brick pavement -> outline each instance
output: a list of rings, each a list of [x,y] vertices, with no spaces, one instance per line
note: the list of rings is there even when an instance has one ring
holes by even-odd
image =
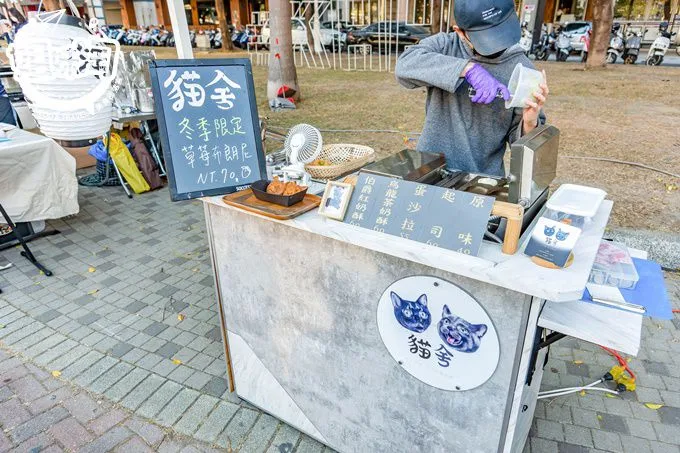
[[[187,436],[223,448],[230,446],[245,452],[275,451],[280,446],[302,452],[324,451],[320,444],[229,395],[224,377],[225,367],[206,241],[201,202],[170,203],[166,189],[127,200],[119,188],[80,188],[81,213],[74,217],[49,223],[63,233],[33,242],[33,251],[55,275],[47,279],[13,249],[1,253],[16,265],[0,274],[0,325],[0,344],[46,371],[61,371],[59,382],[66,381],[91,393],[131,417],[151,420],[170,433]],[[539,403],[528,450],[535,453],[597,451],[680,452],[680,358],[680,321],[658,323],[645,321],[641,356],[630,363],[639,374],[639,390],[622,398],[607,398],[602,395],[572,396]],[[563,340],[554,346],[542,386],[546,389],[591,382],[613,365],[613,359],[596,347],[576,340]],[[92,435],[122,436],[123,430],[114,415],[85,430]],[[668,276],[677,308],[680,284],[678,277]],[[45,381],[35,378],[25,381],[39,392]],[[659,411],[646,408],[645,401],[665,404]],[[65,414],[57,408],[46,417],[59,417]],[[131,446],[142,446],[137,438]]]

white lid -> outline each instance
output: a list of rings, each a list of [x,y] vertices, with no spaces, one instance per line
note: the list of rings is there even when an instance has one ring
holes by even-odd
[[[606,196],[606,192],[600,189],[585,186],[570,184],[562,184],[555,192],[546,203],[547,208],[555,211],[559,211],[568,214],[586,217],[590,218],[595,216],[600,205]]]

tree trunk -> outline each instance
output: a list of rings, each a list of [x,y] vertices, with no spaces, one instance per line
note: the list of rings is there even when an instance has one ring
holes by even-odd
[[[304,15],[304,20],[306,27],[306,35],[309,48],[311,53],[315,48],[315,43],[313,34],[312,29],[314,13],[314,6],[310,4],[305,6]]]
[[[664,5],[663,12],[663,16],[664,20],[669,21],[673,18],[670,16],[672,15],[671,8],[671,0],[665,0]]]
[[[228,23],[225,11],[224,0],[215,0],[215,4],[218,20],[220,31],[222,35],[222,50],[233,50],[233,44],[231,40],[231,35],[229,31]]]
[[[300,92],[294,60],[292,42],[291,17],[291,12],[289,0],[269,0],[270,12],[270,37],[269,41],[270,51],[270,58],[267,91],[267,96],[270,101],[277,97],[277,92],[281,86],[285,85],[295,90],[294,99],[297,100],[300,96]]]
[[[442,0],[432,0],[432,9],[431,26],[431,30],[432,34],[436,34],[442,31],[441,28],[441,16]]]
[[[634,4],[635,0],[629,0],[629,3],[627,13],[627,20],[631,20]]]
[[[613,20],[613,6],[611,0],[590,0],[593,4],[593,30],[586,67],[588,69],[600,68],[606,66],[606,55],[610,39],[610,33]]]

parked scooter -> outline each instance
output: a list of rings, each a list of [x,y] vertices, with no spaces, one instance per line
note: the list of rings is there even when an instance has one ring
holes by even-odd
[[[564,31],[560,31],[556,39],[555,48],[556,46],[556,55],[557,61],[563,62],[567,60],[573,49],[571,42],[571,38],[569,34],[565,33]]]
[[[659,66],[663,61],[664,57],[670,46],[671,38],[677,33],[672,33],[668,31],[668,22],[660,22],[659,29],[659,35],[652,44],[649,50],[646,64],[652,66]]]
[[[641,33],[634,31],[629,30],[627,33],[627,38],[625,44],[623,56],[622,55],[624,64],[635,64],[639,55],[641,46],[641,42],[642,38]]]
[[[213,48],[218,49],[222,48],[223,43],[222,42],[222,34],[220,29],[217,29],[213,39]]]
[[[609,47],[608,47],[606,60],[607,64],[614,64],[618,58],[622,56],[624,52],[624,41],[623,36],[621,31],[621,27],[620,23],[614,23],[611,28],[610,37]]]
[[[534,47],[533,52],[536,60],[547,61],[549,57],[551,52],[550,33],[548,33],[547,25],[543,23],[541,34],[538,41]]]
[[[528,57],[532,49],[533,37],[533,32],[528,29],[528,22],[524,21],[521,26],[521,36],[519,44],[524,50],[525,55]]]

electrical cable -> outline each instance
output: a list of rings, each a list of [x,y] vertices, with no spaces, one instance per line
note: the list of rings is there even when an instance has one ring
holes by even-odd
[[[571,389],[591,387],[603,382],[603,379],[601,378],[589,384],[583,386],[569,387],[551,390],[542,391],[538,392],[539,395],[542,394],[560,392],[566,390],[571,390]]]
[[[588,160],[601,161],[622,164],[639,167],[667,175],[673,177],[680,179],[680,174],[676,174],[640,163],[634,162],[625,161],[616,159],[596,157],[584,156],[580,156],[560,155],[559,157],[570,159],[577,159]]]
[[[539,395],[536,399],[542,399],[563,396],[582,391],[587,391],[591,390],[614,394],[618,395],[620,393],[614,390],[598,387],[587,387],[589,388],[584,388],[567,391],[558,393]]]

